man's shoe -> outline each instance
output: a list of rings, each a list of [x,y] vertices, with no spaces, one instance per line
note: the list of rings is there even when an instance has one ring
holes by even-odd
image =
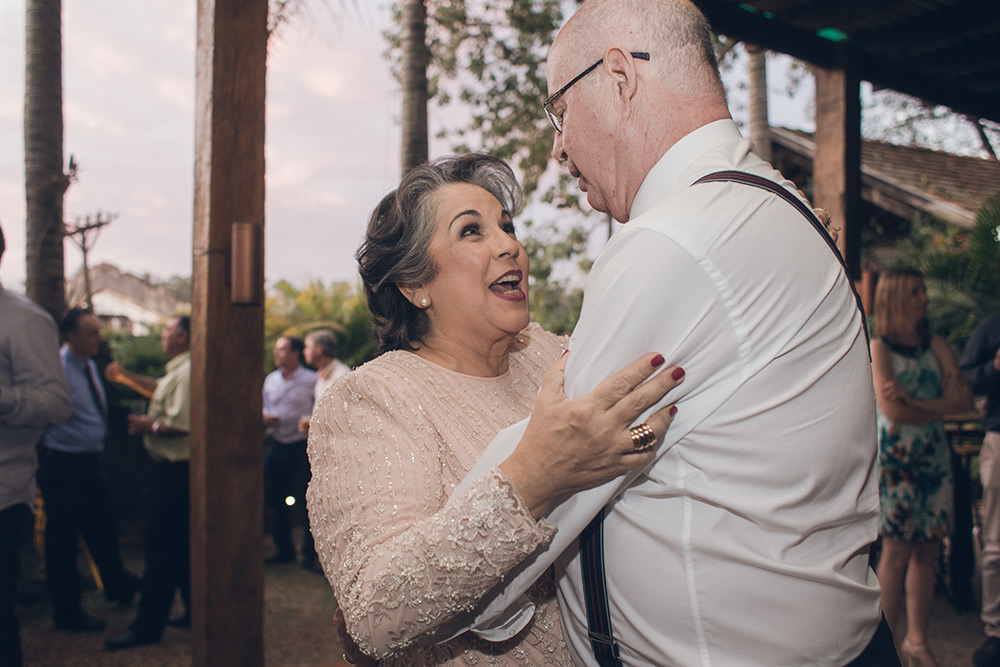
[[[972,664],[976,667],[1000,667],[1000,637],[994,636],[989,636],[974,653],[972,657]]]
[[[278,564],[291,563],[295,562],[296,558],[294,553],[290,554],[285,554],[279,553],[265,559],[265,565]]]
[[[145,645],[153,644],[158,642],[160,638],[143,638],[130,629],[120,634],[106,638],[105,643],[105,649],[108,651],[113,651],[132,648]]]
[[[55,622],[55,628],[59,630],[71,632],[98,632],[104,630],[106,625],[104,621],[90,616],[82,612],[80,615],[70,619],[61,619]]]
[[[188,629],[192,626],[190,613],[187,612],[173,617],[167,618],[166,625],[171,627]]]

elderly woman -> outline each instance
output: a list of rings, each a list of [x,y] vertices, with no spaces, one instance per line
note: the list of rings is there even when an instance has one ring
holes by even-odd
[[[927,646],[926,630],[935,583],[935,571],[941,539],[949,532],[952,502],[952,485],[949,452],[942,421],[945,415],[972,410],[972,392],[959,370],[955,356],[945,338],[931,334],[927,319],[928,300],[922,275],[914,269],[895,269],[881,276],[875,292],[875,338],[870,342],[876,395],[879,444],[882,548],[877,574],[882,588],[881,605],[895,637],[903,636],[900,649],[912,666],[933,667],[937,664]],[[897,624],[904,587],[906,591],[906,633],[900,633]]]
[[[561,496],[602,483],[650,461],[652,443],[666,430],[675,408],[663,408],[645,419],[653,434],[629,426],[682,380],[683,372],[675,367],[654,375],[664,358],[651,352],[585,396],[570,401],[561,393],[565,340],[529,322],[527,303],[528,258],[515,233],[512,218],[520,203],[520,191],[509,166],[487,155],[465,155],[414,168],[374,211],[358,259],[382,355],[337,382],[315,407],[308,444],[313,475],[307,498],[318,554],[344,614],[349,632],[366,654],[395,665],[569,665],[550,578],[537,581],[530,594],[537,613],[516,637],[502,643],[490,643],[468,633],[449,639],[448,624],[474,608],[478,600],[519,563],[550,539],[553,527],[540,517]],[[516,453],[470,488],[450,499],[455,488],[497,432],[529,415],[535,409]]]

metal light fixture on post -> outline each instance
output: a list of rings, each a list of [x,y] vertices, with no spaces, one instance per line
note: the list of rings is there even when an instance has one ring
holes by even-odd
[[[235,305],[260,305],[263,300],[263,226],[255,223],[235,222],[232,226],[231,255],[231,302]]]

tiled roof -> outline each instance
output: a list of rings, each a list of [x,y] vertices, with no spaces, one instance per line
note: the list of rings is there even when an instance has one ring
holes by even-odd
[[[882,190],[884,194],[904,196],[908,204],[956,224],[970,226],[979,207],[986,198],[1000,190],[1000,162],[976,157],[961,156],[923,148],[895,145],[876,141],[862,140],[862,171],[864,187]],[[792,150],[811,159],[814,148],[812,134],[783,128],[771,128],[774,141],[779,147]]]

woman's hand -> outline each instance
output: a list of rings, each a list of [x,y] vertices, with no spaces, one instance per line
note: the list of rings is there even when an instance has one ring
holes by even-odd
[[[886,400],[907,404],[911,403],[911,398],[906,390],[899,381],[898,379],[893,379],[885,383],[883,391]]]
[[[603,381],[591,392],[571,401],[563,392],[566,355],[548,369],[526,430],[516,450],[500,467],[513,483],[535,519],[545,514],[557,499],[582,490],[595,487],[651,462],[655,455],[655,446],[642,447],[644,439],[630,432],[630,427],[637,418],[683,381],[684,370],[675,366],[667,367],[648,380],[665,363],[662,355],[650,353]],[[651,414],[644,422],[651,429],[656,443],[660,442],[677,409],[671,404]]]

